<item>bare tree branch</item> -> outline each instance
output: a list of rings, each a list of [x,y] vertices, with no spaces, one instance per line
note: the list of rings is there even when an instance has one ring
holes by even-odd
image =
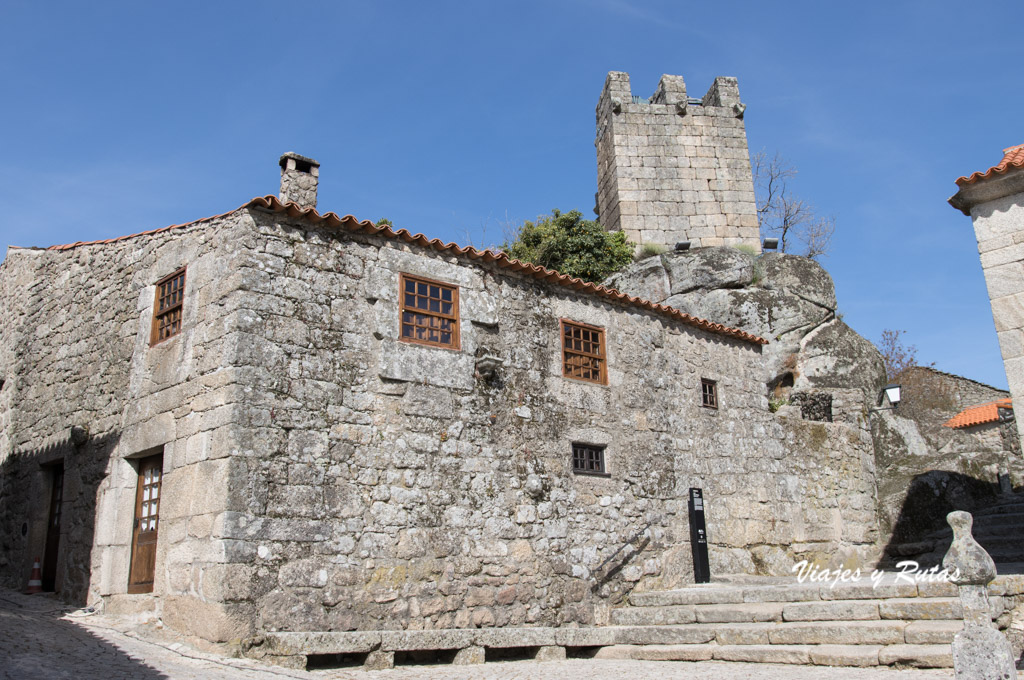
[[[817,215],[812,205],[792,194],[788,182],[796,177],[797,170],[777,153],[770,157],[762,150],[753,156],[752,161],[755,189],[757,200],[757,213],[762,232],[779,238],[779,248],[781,252],[794,252],[809,258],[816,259],[828,253],[835,228],[835,218],[831,216],[823,217]]]

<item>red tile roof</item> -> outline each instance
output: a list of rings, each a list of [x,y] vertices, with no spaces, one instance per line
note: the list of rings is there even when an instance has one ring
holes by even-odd
[[[1010,398],[1005,398],[999,400],[968,408],[957,414],[943,424],[943,426],[958,429],[999,421],[998,408],[1012,408],[1012,402]]]
[[[523,273],[530,277],[586,292],[607,299],[624,302],[646,309],[711,332],[763,345],[768,344],[767,340],[746,332],[684,313],[674,308],[627,295],[616,290],[588,282],[519,260],[509,258],[505,253],[488,250],[481,251],[471,247],[461,247],[453,243],[446,244],[437,239],[429,239],[421,234],[413,234],[404,229],[394,230],[386,226],[379,226],[369,221],[359,221],[350,214],[339,218],[333,211],[322,215],[312,208],[303,208],[293,202],[283,203],[274,195],[254,199],[241,207],[264,209],[277,213],[283,213],[293,218],[304,218],[315,224],[324,223],[331,227],[344,229],[357,233],[375,234],[432,249],[436,251],[454,254],[476,261],[494,264],[503,269]]]
[[[990,168],[984,172],[976,172],[967,177],[960,177],[955,181],[960,187],[968,184],[972,184],[982,179],[988,179],[997,174],[1004,174],[1012,169],[1024,168],[1024,143],[1004,149],[1004,156],[1000,163]]]
[[[674,308],[627,295],[616,290],[592,283],[509,257],[502,252],[487,250],[481,251],[471,247],[461,247],[453,243],[443,243],[437,239],[429,239],[421,234],[413,234],[404,229],[394,230],[386,226],[379,226],[369,221],[360,221],[351,215],[340,217],[331,211],[322,215],[312,208],[303,208],[293,202],[283,203],[275,196],[269,195],[252,199],[238,209],[254,208],[285,214],[290,217],[307,219],[314,224],[325,224],[330,227],[345,229],[352,232],[378,235],[442,252],[454,254],[471,260],[492,263],[501,268],[611,300],[624,302],[717,334],[736,338],[756,344],[767,345],[768,341],[756,335],[684,313]],[[214,217],[204,218],[191,222],[109,239],[52,246],[47,250],[67,250],[75,247],[110,243],[141,236],[151,235],[215,220],[236,211],[231,211]]]

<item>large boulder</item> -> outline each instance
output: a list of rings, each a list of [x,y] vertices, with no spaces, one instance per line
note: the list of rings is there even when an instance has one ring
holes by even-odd
[[[624,293],[656,303],[662,303],[669,295],[669,277],[660,257],[655,256],[644,259],[613,275],[603,284]]]
[[[861,388],[867,398],[884,384],[884,370],[880,355],[873,345],[836,318],[835,286],[829,274],[814,260],[784,253],[769,253],[756,256],[733,247],[723,246],[671,252],[641,260],[608,280],[606,284],[628,294],[671,306],[689,314],[755,334],[770,341],[762,350],[766,388],[782,384],[805,390],[851,388]]]
[[[870,342],[855,332],[841,320],[835,319],[816,329],[803,340],[797,364],[798,376],[797,388],[803,383],[810,388],[826,390],[830,388],[860,388],[868,401],[877,395],[886,382],[885,366],[879,350]]]
[[[730,288],[739,288],[752,285],[754,277],[754,256],[731,247],[709,247],[690,251],[672,252],[661,257],[668,274],[670,282],[670,294],[674,295],[691,291]]]
[[[834,284],[830,275],[815,260],[784,253],[767,253],[758,258],[757,263],[761,275],[759,285],[764,288],[782,291],[792,294],[828,310],[835,311],[837,305]]]

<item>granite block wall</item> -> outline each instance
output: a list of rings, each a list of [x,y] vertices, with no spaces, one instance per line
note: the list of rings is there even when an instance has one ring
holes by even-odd
[[[1024,394],[1024,193],[1015,193],[975,205],[970,210],[1000,346],[1010,392],[1016,403]],[[1024,436],[1024,419],[1017,418],[1018,436]]]
[[[28,251],[7,259],[0,271],[4,385],[0,397],[3,432],[3,583],[21,587],[32,551],[45,540],[46,500],[28,488],[46,488],[45,464],[61,458],[67,471],[65,513],[88,527],[63,543],[64,592],[119,612],[153,610],[172,628],[212,640],[236,643],[262,630],[347,630],[591,624],[605,621],[608,607],[632,590],[674,587],[692,581],[686,502],[689,487],[704,488],[714,573],[786,573],[799,558],[852,565],[869,561],[876,535],[871,439],[862,425],[778,420],[768,411],[760,346],[714,334],[632,307],[383,237],[352,234],[250,208],[177,230],[63,251]],[[459,286],[462,347],[454,351],[399,340],[398,279],[403,272]],[[163,450],[164,482],[154,593],[126,594],[137,457]],[[589,384],[561,377],[560,318],[605,328],[609,385]],[[184,264],[188,266],[183,334],[156,346],[148,345],[155,281]],[[606,446],[607,476],[580,476],[571,470],[572,442]],[[701,407],[700,378],[718,381],[719,409]],[[476,370],[479,356],[501,361],[492,378]],[[21,507],[31,514],[27,536],[19,539]],[[70,427],[88,428],[84,442],[71,438]]]
[[[0,463],[0,542],[3,566],[0,576],[7,587],[24,588],[34,558],[44,554],[54,464],[62,464],[65,470],[56,588],[66,601],[101,605],[114,612],[152,610],[184,629],[214,640],[240,636],[219,592],[209,605],[203,573],[227,561],[233,547],[216,537],[217,523],[227,499],[223,489],[230,471],[238,372],[232,369],[237,315],[230,306],[233,280],[222,275],[232,269],[242,214],[153,235],[60,250],[13,249],[0,267],[0,353],[4,374]],[[154,594],[127,595],[138,457],[162,452],[164,464]],[[187,264],[183,333],[155,346],[149,346],[155,281]]]
[[[239,475],[232,478],[229,506],[238,513],[224,537],[246,544],[254,562],[239,561],[236,597],[255,603],[260,630],[345,630],[587,624],[601,622],[607,607],[631,590],[670,587],[692,581],[686,500],[691,485],[706,489],[714,572],[784,573],[803,556],[825,563],[864,563],[876,537],[871,439],[864,427],[796,421],[781,424],[768,412],[759,346],[719,336],[642,311],[379,237],[342,234],[253,211],[258,235],[247,257],[240,258],[241,302],[250,314],[236,367],[253,381],[245,396]],[[412,344],[399,340],[398,288],[401,272],[459,286],[462,344],[458,351]],[[603,387],[561,377],[559,320],[564,318],[604,327],[607,333],[609,385]],[[570,471],[573,441],[606,446],[608,477],[582,476]],[[714,411],[700,406],[700,378],[717,379],[722,407]],[[496,356],[502,363],[491,380],[474,371],[477,357]]]

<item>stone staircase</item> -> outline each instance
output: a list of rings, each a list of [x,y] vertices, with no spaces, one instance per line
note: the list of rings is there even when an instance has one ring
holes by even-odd
[[[975,538],[986,550],[997,564],[1000,573],[1024,573],[1024,543],[1019,539],[1024,533],[1024,492],[1001,495],[995,504],[977,510],[973,513],[974,523],[972,533]],[[889,545],[886,550],[889,564],[894,564],[902,560],[913,560],[925,567],[940,563],[952,539],[952,531],[947,525],[928,534],[920,542]]]
[[[595,657],[659,660],[714,660],[840,666],[877,666],[952,667],[950,642],[962,626],[962,612],[955,586],[944,582],[908,583],[909,578],[888,572],[875,588],[869,578],[854,583],[818,584],[786,582],[720,582],[661,592],[633,593],[629,606],[611,610],[611,627],[629,633],[616,636],[617,644],[599,649]],[[1004,575],[990,585],[993,620],[998,618],[1014,606],[1024,589],[1024,577]]]

